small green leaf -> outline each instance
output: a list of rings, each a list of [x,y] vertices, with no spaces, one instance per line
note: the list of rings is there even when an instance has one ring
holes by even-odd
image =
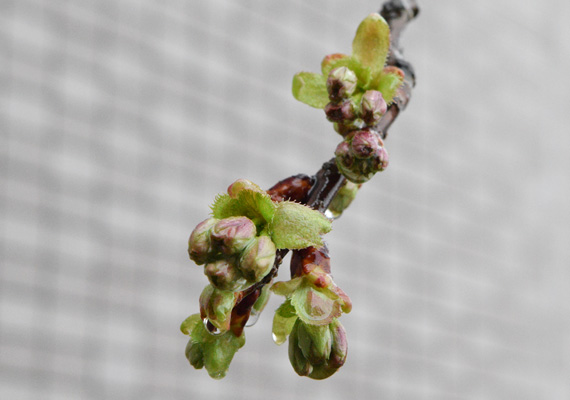
[[[325,293],[319,291],[309,286],[304,286],[295,291],[291,296],[291,303],[295,309],[297,316],[305,323],[313,325],[327,325],[335,318],[339,317],[342,313],[341,308],[341,304],[335,299],[331,298]]]
[[[183,321],[180,327],[181,332],[186,335],[190,335],[197,323],[201,322],[201,319],[199,314],[193,314],[187,318]]]
[[[211,207],[212,211],[212,215],[214,218],[221,219],[227,218],[233,216],[240,216],[239,212],[240,210],[239,204],[237,200],[232,198],[226,194],[220,194],[222,195],[217,195]]]
[[[291,304],[288,298],[276,311],[273,321],[273,325],[272,329],[273,337],[274,342],[279,345],[283,344],[287,339],[297,319],[294,308]]]
[[[312,107],[321,109],[325,107],[329,102],[328,94],[326,86],[326,77],[320,74],[305,72],[300,72],[295,75],[293,79],[292,88],[293,96],[298,100]]]
[[[272,220],[276,206],[269,196],[266,192],[262,192],[246,189],[238,192],[237,197],[233,198],[226,194],[218,195],[211,207],[214,218],[222,219],[237,216],[245,216],[257,223],[262,222],[266,223]]]
[[[395,94],[397,90],[403,82],[403,77],[399,74],[390,72],[388,73],[382,73],[379,82],[377,90],[381,92],[384,99],[388,105],[392,103]]]
[[[238,193],[237,200],[244,214],[242,214],[255,221],[262,220],[269,222],[273,219],[276,207],[276,204],[271,199],[269,195],[265,192],[259,192],[251,190],[243,190]]]
[[[344,59],[349,58],[349,56],[344,54],[338,53],[334,53],[336,54],[332,54],[325,56],[321,63],[321,69],[323,76],[328,77],[329,74],[331,70],[335,68],[334,63],[340,60]]]
[[[375,79],[383,69],[390,46],[390,31],[387,23],[378,13],[373,13],[364,19],[358,27],[352,46],[354,58],[359,61],[365,66],[370,67],[373,79]]]
[[[331,222],[321,213],[307,206],[292,202],[284,201],[277,204],[277,208],[273,219],[269,227],[272,239],[278,249],[288,248],[289,249],[302,249],[310,246],[319,247],[323,245],[321,235],[331,231]]]

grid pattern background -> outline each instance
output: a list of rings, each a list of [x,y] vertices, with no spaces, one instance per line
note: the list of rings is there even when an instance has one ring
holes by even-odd
[[[236,178],[248,178],[266,187],[291,174],[315,172],[331,155],[339,139],[321,113],[296,102],[290,94],[290,79],[298,70],[318,70],[322,55],[349,50],[353,33],[363,16],[379,9],[380,2],[337,0],[169,0],[160,2],[148,0],[3,0],[0,4],[0,348],[0,399],[473,399],[570,399],[570,138],[569,134],[570,3],[563,1],[526,2],[502,0],[420,2],[422,14],[403,36],[406,53],[417,69],[418,84],[409,107],[392,128],[387,144],[392,166],[372,180],[328,236],[336,282],[351,296],[355,310],[342,318],[349,336],[350,355],[342,370],[324,383],[298,378],[288,363],[286,346],[276,347],[270,339],[271,313],[280,301],[273,298],[258,323],[246,331],[248,344],[237,354],[227,377],[220,382],[209,379],[204,371],[194,371],[183,357],[186,338],[177,331],[181,320],[198,310],[197,299],[206,281],[199,268],[187,260],[186,240],[193,227],[207,215],[209,202]]]

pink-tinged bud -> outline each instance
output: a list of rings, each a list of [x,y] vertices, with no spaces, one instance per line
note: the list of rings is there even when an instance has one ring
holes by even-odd
[[[263,277],[267,275],[273,266],[276,254],[276,247],[269,236],[262,235],[251,242],[242,253],[239,266],[242,273],[250,282],[259,282]]]
[[[263,191],[259,186],[252,182],[248,180],[244,179],[239,179],[230,185],[227,190],[228,194],[233,198],[237,198],[238,193],[243,190],[250,190],[258,192],[262,192]]]
[[[370,179],[375,173],[381,171],[387,167],[388,163],[388,154],[383,146],[383,142],[379,135],[376,131],[370,129],[368,130],[351,132],[337,148],[335,153],[337,166],[342,174],[350,181],[358,184],[363,183]]]
[[[341,160],[342,164],[347,167],[350,167],[354,162],[354,158],[351,153],[349,143],[346,141],[342,141],[337,147],[335,151],[335,155],[337,159],[337,160]]]
[[[380,91],[370,90],[364,93],[361,103],[360,112],[362,119],[370,126],[376,125],[380,120],[385,113],[387,109],[387,105]]]
[[[328,120],[331,122],[340,122],[344,121],[349,122],[355,118],[355,112],[353,103],[349,99],[339,104],[331,102],[326,105],[324,110]]]
[[[329,74],[326,84],[330,100],[336,102],[348,97],[354,93],[357,83],[357,78],[354,72],[346,67],[340,67],[332,70]]]
[[[379,139],[378,135],[374,132],[365,130],[366,131],[358,131],[353,135],[351,143],[352,151],[357,158],[364,159],[371,157],[374,152],[379,148]]]
[[[248,285],[246,280],[235,266],[231,263],[225,260],[218,260],[211,263],[206,264],[204,271],[210,282],[214,287],[221,290],[235,291],[244,290]]]
[[[211,236],[214,241],[220,244],[221,251],[228,255],[239,254],[249,243],[256,235],[256,226],[249,218],[241,216],[243,217],[231,217],[220,220],[213,226]]]
[[[214,218],[210,218],[197,225],[191,234],[188,244],[188,250],[190,258],[199,265],[204,264],[212,254],[213,250],[210,236],[213,227],[219,220]]]

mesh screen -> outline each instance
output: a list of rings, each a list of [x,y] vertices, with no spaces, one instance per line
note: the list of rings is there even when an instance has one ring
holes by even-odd
[[[355,27],[368,13],[379,10],[380,2],[231,0],[139,1],[3,0],[0,9],[0,399],[337,399],[354,398],[403,399],[570,399],[570,245],[570,157],[568,72],[570,65],[568,3],[563,1],[523,2],[505,0],[420,2],[421,16],[405,33],[402,41],[419,77],[410,105],[393,126],[386,142],[392,165],[368,183],[328,237],[336,283],[351,296],[355,310],[342,318],[349,336],[349,358],[341,371],[323,383],[297,377],[288,363],[286,346],[276,347],[270,337],[272,311],[281,301],[273,298],[257,325],[246,330],[247,345],[236,355],[227,378],[218,382],[189,366],[184,356],[186,338],[177,330],[182,319],[198,310],[197,299],[207,279],[187,258],[186,241],[192,228],[207,216],[211,200],[237,178],[248,178],[267,188],[280,179],[296,173],[314,173],[331,155],[339,139],[320,112],[295,101],[290,94],[291,77],[300,70],[317,71],[324,54],[349,51]],[[288,279],[286,266],[279,278]]]

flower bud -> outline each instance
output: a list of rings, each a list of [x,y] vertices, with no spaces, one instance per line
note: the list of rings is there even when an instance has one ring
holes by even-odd
[[[364,93],[362,99],[360,109],[360,114],[362,118],[368,126],[372,126],[377,124],[385,113],[387,109],[387,105],[383,97],[381,92],[373,90],[369,90]]]
[[[346,182],[337,193],[330,204],[328,209],[332,214],[334,218],[338,218],[346,208],[348,208],[356,196],[359,189],[361,185],[356,184],[349,181]]]
[[[239,179],[233,183],[228,187],[227,191],[230,196],[235,199],[240,191],[245,190],[250,190],[258,192],[262,192],[262,189],[256,184],[248,180],[244,179]]]
[[[231,291],[235,292],[247,288],[249,284],[236,267],[231,263],[225,260],[219,260],[206,264],[204,271],[210,282],[216,289]]]
[[[352,137],[351,144],[352,152],[357,158],[364,159],[371,157],[374,152],[378,149],[379,145],[378,136],[375,132],[367,130],[357,131]]]
[[[213,250],[210,235],[213,227],[219,220],[214,218],[210,218],[197,225],[191,234],[188,244],[189,244],[188,250],[190,258],[199,265],[203,265],[212,254]]]
[[[331,352],[328,363],[330,367],[336,368],[340,368],[344,363],[347,357],[348,345],[347,341],[346,332],[342,324],[338,320],[334,320],[329,326],[331,334],[332,340]]]
[[[297,327],[300,322],[297,320],[290,334],[289,338],[289,342],[288,353],[290,362],[293,368],[297,374],[301,376],[305,376],[309,375],[312,371],[313,367],[304,355],[299,345],[299,340],[298,331]]]
[[[362,183],[367,181],[377,172],[384,170],[388,164],[388,154],[383,146],[383,142],[379,135],[374,131],[370,129],[351,133],[346,137],[345,141],[340,144],[335,152],[336,162],[340,172],[349,180],[355,183]]]
[[[323,364],[327,361],[331,353],[332,339],[331,332],[328,325],[320,326],[312,325],[303,323],[301,320],[298,320],[296,330],[297,328],[298,340],[299,346],[305,358],[313,365]]]
[[[204,366],[204,362],[203,345],[191,338],[188,342],[186,347],[185,352],[186,357],[191,365],[196,369],[200,369]]]
[[[331,102],[326,105],[324,110],[328,120],[331,122],[339,122],[346,121],[348,122],[355,118],[355,112],[353,103],[349,99],[339,104]]]
[[[211,235],[212,239],[220,244],[222,252],[228,255],[239,254],[256,235],[256,228],[254,223],[249,218],[241,216],[242,217],[231,217],[220,220],[213,226]]]
[[[244,250],[240,259],[239,267],[245,278],[252,282],[258,282],[270,271],[274,263],[276,252],[276,247],[269,236],[262,235],[254,239]]]
[[[230,318],[232,310],[236,302],[236,297],[235,293],[214,288],[212,285],[208,285],[203,291],[199,298],[200,310],[200,315],[202,319],[207,318],[213,326],[223,332],[229,330],[230,326]]]
[[[357,78],[354,72],[346,67],[340,67],[332,70],[329,74],[326,84],[330,100],[336,102],[348,97],[354,93],[357,83]]]

